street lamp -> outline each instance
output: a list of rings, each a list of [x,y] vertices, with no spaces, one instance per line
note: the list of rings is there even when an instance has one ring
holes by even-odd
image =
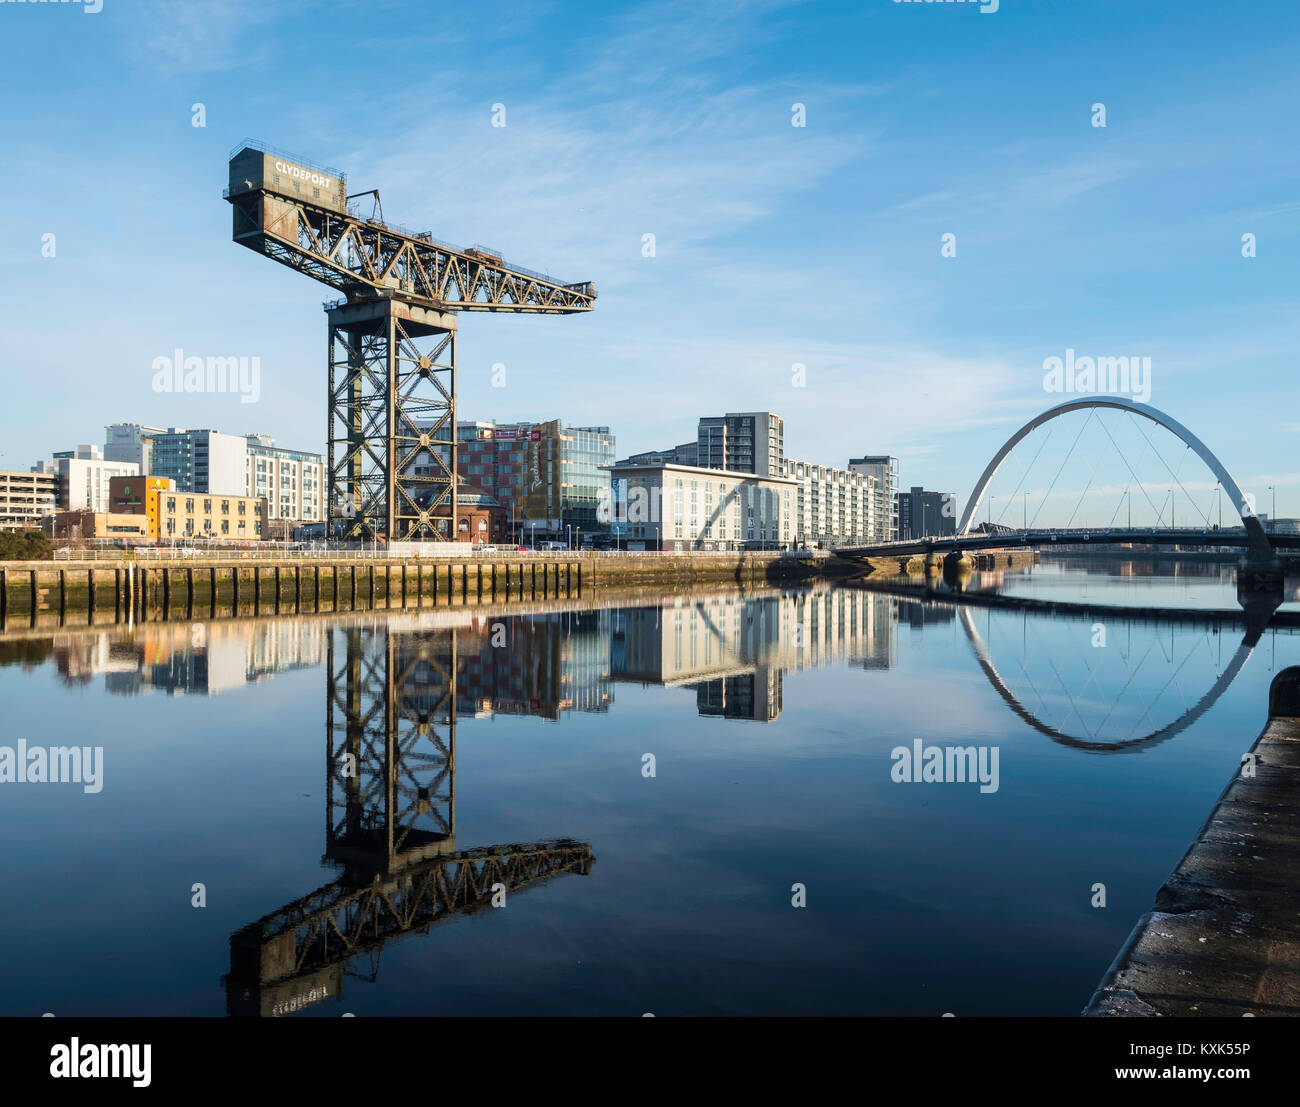
[[[1027,490],[1024,494],[1024,500],[1022,506],[1022,531],[1027,531],[1027,501],[1029,493]]]
[[[1272,495],[1272,501],[1270,519],[1270,529],[1276,528],[1276,489],[1274,485],[1269,485],[1268,487]]]

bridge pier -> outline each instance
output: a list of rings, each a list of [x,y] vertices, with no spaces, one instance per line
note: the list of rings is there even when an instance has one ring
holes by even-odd
[[[1237,583],[1238,593],[1276,592],[1280,594],[1283,590],[1285,573],[1284,566],[1280,559],[1275,557],[1270,559],[1248,557],[1240,561],[1237,572]]]

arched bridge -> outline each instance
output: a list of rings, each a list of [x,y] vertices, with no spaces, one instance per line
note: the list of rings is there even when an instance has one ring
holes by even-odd
[[[1181,423],[1150,405],[1110,396],[1071,400],[1048,409],[1026,423],[1008,439],[989,462],[972,491],[954,535],[913,539],[834,550],[838,556],[850,559],[944,553],[1070,543],[1164,545],[1192,545],[1223,548],[1244,548],[1253,563],[1274,563],[1277,548],[1300,548],[1300,535],[1267,534],[1255,511],[1253,501],[1204,443]],[[1224,528],[1210,526],[1189,528],[1149,527],[978,529],[973,526],[989,486],[1007,457],[1025,437],[1046,423],[1069,413],[1089,409],[1116,409],[1142,417],[1170,431],[1189,447],[1212,473],[1240,517],[1240,526]]]

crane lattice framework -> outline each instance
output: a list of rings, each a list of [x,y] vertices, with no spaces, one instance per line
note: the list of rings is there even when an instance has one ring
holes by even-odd
[[[498,252],[482,246],[462,249],[383,221],[377,194],[370,218],[349,206],[345,175],[254,142],[243,142],[231,152],[226,198],[233,207],[233,241],[339,290],[344,298],[325,304],[328,321],[328,508],[330,519],[343,518],[345,538],[381,536],[399,540],[454,540],[457,536],[456,314],[464,310],[560,315],[591,311],[597,296],[592,282],[567,283],[504,262]]]
[[[387,943],[435,924],[491,907],[502,890],[509,896],[566,874],[591,875],[595,860],[591,845],[566,838],[458,849],[455,821],[455,798],[458,654],[455,628],[398,632],[387,626],[353,625],[332,632],[327,645],[325,860],[341,869],[340,877],[235,932],[230,938],[230,972],[225,978],[228,1014],[271,1016],[290,1014],[341,994],[347,964],[362,954],[377,956]]]

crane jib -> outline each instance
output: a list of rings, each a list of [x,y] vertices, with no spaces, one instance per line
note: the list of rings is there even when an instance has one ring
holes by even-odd
[[[331,538],[458,542],[466,522],[458,510],[459,448],[456,436],[438,429],[457,425],[456,313],[466,311],[567,314],[591,311],[597,294],[591,282],[566,282],[504,262],[498,250],[478,244],[464,250],[349,209],[345,174],[247,142],[232,153],[225,196],[232,206],[233,241],[344,293],[346,299],[326,304],[328,326],[327,511]]]

